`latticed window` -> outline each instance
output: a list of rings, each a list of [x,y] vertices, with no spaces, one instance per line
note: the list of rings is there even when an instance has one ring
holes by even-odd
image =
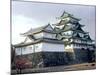
[[[35,46],[36,50],[38,47],[39,46]]]
[[[29,47],[29,50],[32,50],[32,47]]]
[[[25,51],[26,49],[26,47],[23,47],[22,50]]]
[[[15,49],[16,55],[21,55],[21,48],[17,48]]]

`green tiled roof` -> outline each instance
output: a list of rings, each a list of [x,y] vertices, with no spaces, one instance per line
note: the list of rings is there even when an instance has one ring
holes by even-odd
[[[79,21],[81,20],[75,17],[71,14],[65,11],[64,11],[62,15],[61,14],[60,19],[66,18],[69,17],[74,19],[78,21]]]
[[[28,31],[20,35],[28,35],[36,33],[43,31],[50,33],[56,33],[52,30],[54,29],[50,30],[45,29],[49,26],[52,26],[49,24],[48,25],[42,26],[37,28],[31,29]],[[52,28],[53,27],[51,27],[51,28]]]

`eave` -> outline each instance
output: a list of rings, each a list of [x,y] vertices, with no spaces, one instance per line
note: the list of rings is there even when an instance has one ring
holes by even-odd
[[[55,39],[43,38],[39,38],[41,39],[38,39],[32,42],[26,43],[22,43],[14,45],[15,48],[20,47],[28,46],[29,45],[33,45],[37,43],[43,42],[48,43],[59,44],[63,44],[63,41]]]

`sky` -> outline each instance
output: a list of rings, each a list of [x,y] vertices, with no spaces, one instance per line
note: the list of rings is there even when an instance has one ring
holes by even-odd
[[[83,29],[84,31],[89,32],[89,34],[94,41],[95,39],[95,6],[78,5],[64,4],[45,3],[29,2],[16,1],[12,1],[12,29],[11,27],[12,33],[12,44],[16,44],[21,42],[24,41],[25,37],[21,36],[20,34],[25,32],[32,28],[34,28],[48,24],[48,23],[53,24],[57,23],[57,19],[56,18],[62,15],[63,12],[65,11],[69,13],[74,15],[77,18],[81,18],[80,24],[81,23],[82,25],[86,25],[85,26]]]

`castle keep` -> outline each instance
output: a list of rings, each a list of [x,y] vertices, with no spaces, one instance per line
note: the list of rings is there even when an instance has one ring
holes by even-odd
[[[89,34],[89,32],[85,32],[82,28],[82,27],[86,26],[79,23],[79,21],[81,20],[75,17],[71,14],[68,13],[64,11],[62,15],[61,16],[56,19],[58,19],[58,23],[52,24],[53,25],[48,24],[44,26],[33,29],[30,29],[30,30],[26,32],[21,34],[22,36],[26,37],[24,41],[18,44],[14,45],[15,55],[15,64],[22,63],[22,62],[24,63],[23,66],[24,67],[30,68],[43,67],[58,66],[63,65],[76,64],[80,63],[89,62],[91,58],[90,58],[91,56],[89,55],[90,53],[95,51],[94,44],[94,40],[92,40]]]

